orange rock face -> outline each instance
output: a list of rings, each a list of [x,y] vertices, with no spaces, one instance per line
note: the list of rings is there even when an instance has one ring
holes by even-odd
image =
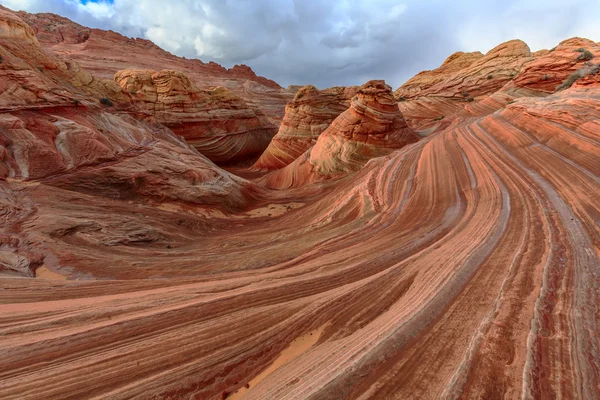
[[[417,75],[394,92],[396,98],[412,99],[418,97],[433,95],[437,97],[451,98],[460,100],[470,97],[475,97],[495,92],[516,76],[523,64],[531,60],[532,56],[528,45],[519,40],[514,40],[502,44],[496,47],[483,56],[479,52],[473,53],[456,53],[448,58],[441,67],[435,70],[423,72]]]
[[[440,399],[600,399],[600,286],[600,86],[592,44],[586,45],[594,57],[560,69],[566,77],[583,67],[592,69],[563,90],[551,93],[533,81],[539,69],[521,69],[523,76],[472,102],[445,101],[463,105],[445,126],[417,141],[397,108],[390,88],[381,81],[368,82],[318,139],[316,144],[291,164],[254,182],[224,172],[153,117],[142,120],[131,114],[148,112],[151,104],[185,103],[196,91],[180,74],[158,73],[159,86],[150,73],[133,103],[98,104],[97,97],[107,93],[92,72],[58,68],[40,72],[37,65],[62,65],[60,59],[39,49],[31,29],[13,14],[0,12],[0,72],[0,398],[9,400],[68,399]],[[558,48],[537,57],[559,56],[579,56]],[[92,76],[90,84],[74,85],[75,76]],[[280,190],[266,189],[263,184],[271,178]],[[36,90],[16,91],[21,84]]]
[[[588,62],[597,64],[600,63],[600,46],[591,40],[579,38],[572,38],[562,42],[552,50],[538,57],[530,63],[527,63],[513,81],[514,87],[529,89],[546,93],[552,93],[574,72]],[[584,58],[584,51],[589,51],[593,57],[588,60]]]
[[[263,180],[265,185],[272,188],[293,187],[335,176],[339,176],[358,171],[370,159],[388,154],[418,140],[417,136],[406,124],[396,104],[390,87],[382,81],[370,81],[360,87],[348,110],[338,116],[319,137],[316,144],[291,164],[266,176]]]
[[[312,84],[299,89],[294,98],[286,107],[286,112],[279,129],[269,146],[254,165],[257,169],[278,169],[284,167],[292,162],[315,144],[319,136],[331,123],[334,119],[349,107],[351,98],[356,94],[358,87],[336,87],[318,91]]]
[[[159,72],[144,70],[130,70],[118,71],[114,80],[131,96],[133,103],[139,106],[160,123],[170,128],[212,161],[219,163],[230,163],[249,159],[263,153],[277,129],[260,110],[252,108],[230,90],[220,87],[209,90],[196,88],[184,73],[166,70]]]
[[[480,116],[503,107],[513,97],[509,96],[500,96],[488,102],[487,97],[492,95],[516,77],[522,67],[533,59],[529,47],[521,40],[512,40],[496,47],[483,56],[480,52],[470,53],[457,52],[451,56],[436,70],[420,72],[395,91],[395,96],[399,101],[399,106],[411,127],[416,130],[421,130],[426,134],[445,128],[457,117],[472,115]],[[486,100],[481,108],[472,103]]]

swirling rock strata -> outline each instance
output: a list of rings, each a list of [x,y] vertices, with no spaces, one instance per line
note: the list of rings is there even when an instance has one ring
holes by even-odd
[[[292,162],[315,144],[319,136],[331,123],[334,119],[349,107],[350,101],[358,89],[357,87],[335,87],[323,90],[319,90],[311,85],[300,88],[291,102],[287,104],[285,114],[280,126],[279,130],[266,149],[254,166],[258,169],[278,169],[284,167]]]
[[[339,176],[358,171],[370,159],[388,154],[418,140],[417,136],[406,124],[396,104],[389,86],[382,81],[369,81],[360,87],[348,110],[338,116],[319,137],[316,144],[291,164],[266,176],[262,181],[267,186],[272,188],[293,187],[335,176]]]
[[[162,126],[96,104],[60,74],[53,82],[88,105],[44,106],[3,98],[0,135],[0,398],[11,400],[104,398],[108,399],[354,399],[525,398],[600,399],[599,271],[600,259],[600,79],[593,73],[555,94],[519,87],[499,91],[474,104],[471,115],[458,114],[449,126],[397,151],[370,160],[354,173],[287,190],[268,190],[224,172]],[[340,115],[315,158],[326,169],[354,170],[356,143],[379,143],[398,148],[405,125],[392,107],[389,90],[382,82],[371,82],[353,99],[351,108]],[[520,95],[515,102],[477,111],[502,93]],[[325,144],[335,150],[338,143],[349,151],[329,164]],[[0,41],[0,54],[20,54],[6,48],[24,42]],[[1,68],[16,70],[13,58]]]
[[[261,154],[265,150],[277,129],[260,110],[252,108],[232,92],[222,87],[206,90],[196,88],[184,73],[166,70],[160,72],[129,69],[117,72],[114,80],[131,95],[132,101],[146,111],[162,124],[170,128],[212,161],[219,163],[229,163],[246,160]]]

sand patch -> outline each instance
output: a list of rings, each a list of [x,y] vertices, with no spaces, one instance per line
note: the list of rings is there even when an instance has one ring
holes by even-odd
[[[289,211],[303,206],[305,203],[295,202],[279,204],[272,204],[249,211],[245,214],[253,218],[257,217],[274,216],[279,216],[284,214]]]
[[[299,356],[311,348],[319,339],[326,325],[324,325],[314,330],[307,333],[293,340],[288,347],[283,350],[278,357],[274,360],[272,364],[255,377],[249,382],[249,388],[242,387],[227,397],[228,400],[238,400],[242,399],[259,383],[269,375],[280,367],[286,364]]]
[[[59,273],[49,270],[47,267],[43,266],[35,270],[36,278],[37,278],[53,280],[67,280],[67,276],[65,276]]]

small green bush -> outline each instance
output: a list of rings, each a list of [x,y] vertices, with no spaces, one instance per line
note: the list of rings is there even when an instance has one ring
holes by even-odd
[[[77,107],[80,105],[80,101],[78,99],[74,99],[73,102],[74,106]]]
[[[470,94],[467,92],[462,92],[461,95],[466,98],[469,97]]]
[[[583,48],[577,48],[579,49],[575,49],[574,52],[579,52],[581,53],[585,51],[585,49]]]
[[[493,79],[493,75],[492,74],[488,74],[490,75],[487,75],[487,79],[489,80]]]
[[[102,98],[98,101],[100,101],[100,103],[108,107],[112,107],[113,105],[112,101],[110,99],[106,98]]]
[[[397,99],[398,102],[402,102],[407,100],[405,97],[399,96]]]
[[[546,81],[550,79],[551,77],[552,76],[548,74],[544,74],[542,78],[543,81]]]
[[[475,100],[474,97],[469,97],[464,101],[469,102],[473,102]]]
[[[554,47],[549,50],[550,53],[556,50],[556,47]]]
[[[443,115],[438,117],[434,119],[432,120],[434,121],[440,121],[444,119],[446,117]]]
[[[4,62],[3,61],[3,57],[1,55],[0,57],[0,63]]]

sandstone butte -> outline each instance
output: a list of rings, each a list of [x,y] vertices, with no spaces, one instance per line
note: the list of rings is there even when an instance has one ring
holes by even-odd
[[[500,47],[496,56],[454,55],[440,73],[420,74],[405,85],[399,113],[388,86],[380,81],[368,82],[320,135],[316,143],[288,165],[263,177],[245,179],[222,170],[171,130],[161,118],[183,118],[183,108],[156,114],[152,84],[134,96],[112,79],[127,61],[106,61],[106,74],[90,48],[77,55],[86,65],[49,47],[55,16],[24,15],[36,30],[13,12],[0,11],[0,399],[440,399],[600,399],[600,219],[600,53],[598,43],[579,38],[568,39],[550,50],[532,52],[518,41]],[[192,72],[173,58],[173,64],[133,66],[137,69],[178,71],[174,97],[185,103],[188,96],[220,85],[243,97],[219,77]],[[85,29],[61,27],[58,47],[85,39]],[[147,62],[160,51],[148,42],[131,45],[136,58],[148,50]],[[275,103],[252,102],[268,116]],[[119,57],[126,57],[121,37],[113,43]],[[117,35],[89,30],[90,38]]]
[[[332,121],[328,128],[318,136],[316,143],[289,165],[265,176],[261,181],[266,187],[279,189],[300,186],[331,177],[336,177],[360,170],[370,159],[386,155],[418,140],[418,136],[408,127],[393,97],[391,88],[382,81],[369,81],[359,88],[352,100],[349,108]]]
[[[348,109],[350,101],[357,91],[358,87],[334,87],[323,90],[319,90],[310,84],[298,90],[293,100],[286,105],[284,118],[281,122],[279,130],[270,143],[268,147],[254,165],[258,169],[279,169],[291,163],[315,144],[319,136],[331,123],[340,114]]]

